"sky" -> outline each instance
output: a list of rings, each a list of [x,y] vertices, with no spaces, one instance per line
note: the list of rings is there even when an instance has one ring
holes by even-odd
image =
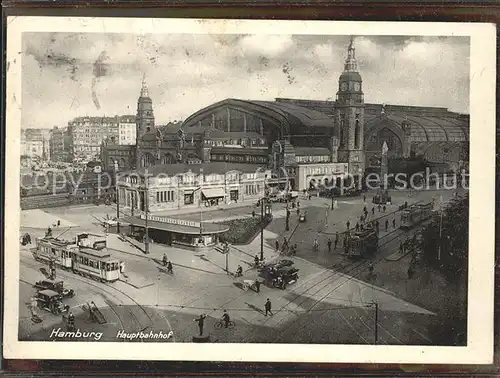
[[[72,119],[79,116],[107,116],[135,114],[143,75],[146,79],[153,102],[156,125],[184,119],[204,107],[226,98],[261,100],[273,100],[277,97],[328,100],[334,99],[338,88],[338,77],[342,73],[350,36],[284,35],[228,35],[156,34],[152,35],[85,33],[23,33],[22,77],[22,127],[46,128],[63,127]],[[354,36],[354,42],[366,103],[377,103],[444,107],[460,113],[469,113],[469,68],[470,42],[469,37]]]

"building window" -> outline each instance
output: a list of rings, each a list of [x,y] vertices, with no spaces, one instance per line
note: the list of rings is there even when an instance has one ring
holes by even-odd
[[[185,205],[189,205],[194,203],[194,193],[185,193],[184,196],[184,203]]]
[[[157,202],[159,203],[174,202],[174,191],[172,190],[168,190],[170,191],[165,191],[157,192]]]

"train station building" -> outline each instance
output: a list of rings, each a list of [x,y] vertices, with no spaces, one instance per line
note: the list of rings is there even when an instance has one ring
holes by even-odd
[[[190,166],[217,163],[226,164],[228,170],[234,165],[245,164],[251,166],[282,172],[289,178],[292,189],[301,191],[316,183],[319,175],[333,181],[347,173],[360,174],[380,167],[382,146],[386,144],[388,148],[388,158],[406,158],[421,156],[432,166],[448,171],[461,170],[468,160],[469,142],[469,115],[451,112],[445,108],[376,104],[364,103],[364,94],[371,88],[364,88],[361,74],[358,69],[354,45],[352,41],[348,47],[344,68],[332,92],[336,91],[336,99],[332,101],[280,98],[271,101],[247,100],[230,98],[215,103],[197,111],[186,119],[180,127],[168,128],[156,127],[152,102],[145,80],[138,100],[136,123],[137,141],[135,146],[124,146],[104,144],[102,150],[102,160],[107,169],[113,169],[116,162],[119,170],[135,170],[152,167],[163,172],[189,170]],[[161,198],[156,202],[174,202],[174,206],[178,206],[178,196],[172,200],[167,193],[166,200]],[[225,199],[234,195],[229,188],[225,187]],[[244,197],[245,189],[240,186],[238,200]],[[184,205],[190,206],[189,193],[186,194]]]

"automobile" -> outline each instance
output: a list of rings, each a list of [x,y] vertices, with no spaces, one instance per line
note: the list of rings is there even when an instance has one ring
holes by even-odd
[[[286,285],[295,283],[299,278],[298,274],[299,270],[291,266],[281,268],[276,271],[272,278],[272,282],[273,286],[278,288],[285,289]]]
[[[58,293],[52,290],[47,289],[43,290],[37,292],[35,298],[39,307],[56,315],[58,315],[69,310],[69,306],[62,303],[62,296]]]
[[[259,269],[261,272],[264,271],[270,272],[274,270],[275,271],[277,271],[283,268],[288,267],[293,265],[295,263],[291,260],[285,259],[281,260],[277,261],[279,262],[271,263],[267,264],[260,267]]]
[[[50,280],[49,279],[45,280],[37,281],[34,286],[38,289],[45,290],[51,290],[59,294],[64,298],[68,297],[70,298],[74,297],[75,293],[73,289],[68,289],[64,287],[64,284],[62,280]]]

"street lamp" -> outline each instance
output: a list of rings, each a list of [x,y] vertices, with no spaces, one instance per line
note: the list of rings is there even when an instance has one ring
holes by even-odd
[[[269,216],[271,212],[271,209],[269,204],[267,204],[267,199],[268,198],[264,197],[260,199],[261,211],[261,227],[260,242],[261,240],[260,247],[260,260],[263,261],[264,259],[264,247],[263,249],[264,243],[264,238],[263,234],[264,230],[264,216]]]
[[[119,219],[120,215],[119,206],[119,197],[118,178],[118,161],[114,160],[115,183],[115,187],[116,205],[116,209],[117,229],[117,234],[120,234],[120,224]]]
[[[149,209],[148,192],[149,194],[148,188],[149,190],[148,185],[149,178],[146,174],[144,182],[144,186],[139,187],[140,192],[144,193],[144,200],[145,222],[145,237],[144,235],[145,241],[144,239],[145,247],[145,254],[149,254],[149,236],[148,225]],[[132,208],[136,204],[134,200]]]

